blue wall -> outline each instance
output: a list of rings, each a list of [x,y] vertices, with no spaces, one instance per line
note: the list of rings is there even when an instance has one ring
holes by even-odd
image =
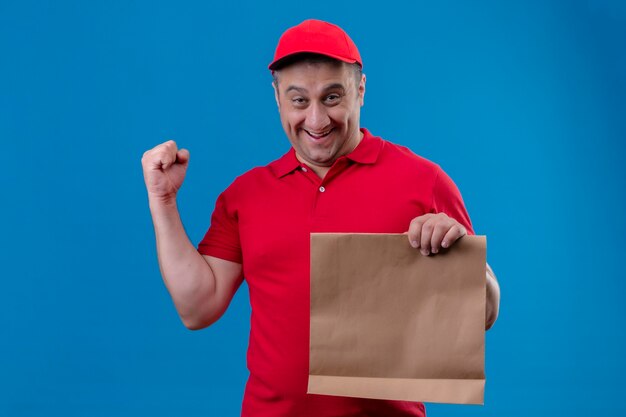
[[[211,328],[192,333],[182,326],[160,276],[140,161],[142,152],[170,138],[191,151],[190,168],[178,202],[187,233],[195,244],[204,236],[216,196],[240,173],[279,157],[289,146],[280,125],[266,68],[282,30],[312,16],[342,25],[360,47],[368,82],[361,125],[440,164],[460,187],[477,233],[488,235],[488,258],[502,284],[500,320],[487,335],[486,406],[428,405],[429,416],[624,415],[626,286],[623,263],[626,247],[624,142],[626,129],[626,9],[623,1],[441,2],[234,2],[230,3],[141,1],[71,2],[1,1],[0,6],[0,137],[1,145],[0,322],[0,416],[238,416],[246,376],[245,360],[250,312],[246,286],[242,287],[225,316]]]

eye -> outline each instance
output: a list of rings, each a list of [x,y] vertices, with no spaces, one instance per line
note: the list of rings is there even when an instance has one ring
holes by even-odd
[[[292,103],[297,106],[301,106],[305,104],[306,104],[306,99],[301,97],[295,97],[291,99]]]
[[[334,93],[328,95],[325,100],[331,104],[337,102],[341,99],[341,96],[338,94]]]

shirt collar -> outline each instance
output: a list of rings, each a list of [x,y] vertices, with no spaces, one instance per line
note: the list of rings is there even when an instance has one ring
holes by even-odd
[[[354,162],[362,164],[374,164],[379,156],[383,143],[381,138],[373,136],[365,127],[360,129],[364,134],[362,139],[355,149],[344,157]],[[296,156],[295,150],[292,146],[289,151],[280,158],[269,164],[275,175],[280,178],[292,172],[302,165]]]

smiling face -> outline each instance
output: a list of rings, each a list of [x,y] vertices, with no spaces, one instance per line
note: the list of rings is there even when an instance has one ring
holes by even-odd
[[[362,135],[359,129],[360,113],[365,91],[365,78],[363,74],[357,87],[355,80],[354,71],[349,65],[338,62],[316,62],[302,61],[290,65],[280,70],[277,75],[278,86],[274,85],[282,126],[296,152],[297,158],[308,165],[319,174],[325,174],[336,159],[352,151],[361,140]]]

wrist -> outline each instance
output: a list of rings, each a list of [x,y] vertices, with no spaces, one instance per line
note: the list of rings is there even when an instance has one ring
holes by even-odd
[[[152,212],[163,211],[177,211],[177,206],[175,197],[173,198],[164,198],[161,196],[155,196],[149,195],[149,207]]]

